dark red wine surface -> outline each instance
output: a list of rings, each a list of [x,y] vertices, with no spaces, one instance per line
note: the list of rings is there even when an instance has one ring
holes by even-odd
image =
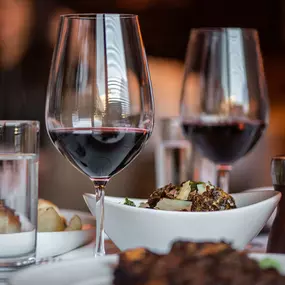
[[[57,129],[50,131],[50,136],[57,148],[73,165],[91,178],[108,178],[115,174],[128,165],[141,150],[148,138],[149,133],[146,129],[132,128],[79,128],[75,129],[71,128],[67,128],[63,129]]]
[[[191,142],[199,148],[205,157],[218,164],[231,164],[245,155],[255,146],[262,134],[266,124],[260,121],[238,121],[228,122],[206,123],[197,121],[189,122],[183,123],[183,129],[185,134]]]

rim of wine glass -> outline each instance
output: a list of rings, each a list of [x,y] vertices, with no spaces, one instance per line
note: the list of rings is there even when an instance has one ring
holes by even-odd
[[[251,28],[232,27],[231,27],[202,27],[198,28],[194,28],[190,31],[193,32],[216,32],[223,32],[227,30],[240,30],[247,33],[256,33],[258,32],[257,29]]]
[[[64,14],[59,17],[63,18],[72,19],[88,20],[93,19],[102,18],[106,16],[117,16],[121,18],[122,19],[135,19],[139,16],[135,14],[131,14],[109,13],[74,13],[72,14]]]
[[[41,123],[37,120],[0,120],[0,125],[6,124],[8,123],[12,125],[15,124],[28,124],[30,125],[35,124],[39,125]]]

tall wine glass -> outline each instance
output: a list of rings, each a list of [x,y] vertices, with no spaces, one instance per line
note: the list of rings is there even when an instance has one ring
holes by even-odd
[[[195,29],[191,32],[187,51],[183,87],[181,99],[181,113],[182,125],[185,135],[204,156],[215,163],[217,167],[217,182],[219,186],[228,192],[229,184],[229,173],[234,162],[244,156],[256,145],[268,123],[268,108],[267,91],[262,58],[259,45],[258,33],[254,30],[234,28],[215,28],[211,29]]]
[[[46,106],[46,126],[52,141],[61,154],[76,168],[89,177],[94,184],[97,203],[96,212],[97,228],[96,237],[95,256],[104,255],[104,194],[106,185],[110,178],[129,164],[139,154],[152,132],[154,120],[154,106],[151,83],[146,56],[139,27],[137,15],[103,14],[74,14],[61,16],[58,40],[55,48],[51,67]]]

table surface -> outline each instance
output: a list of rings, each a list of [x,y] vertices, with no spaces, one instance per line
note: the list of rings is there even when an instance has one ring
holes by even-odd
[[[83,247],[74,250],[68,253],[62,255],[59,257],[63,260],[70,260],[75,258],[79,258],[92,257],[95,244],[95,240],[93,242]],[[266,234],[261,234],[254,239],[253,240],[247,247],[246,250],[250,252],[260,253],[264,253],[266,250],[267,242],[268,238],[268,234],[264,233]],[[106,241],[105,239],[105,244],[106,254],[116,254],[120,252],[120,251],[116,246],[111,240],[107,239]]]
[[[115,244],[110,240],[106,240],[105,243],[105,249],[107,254],[116,254],[120,252],[119,248],[117,248]]]
[[[95,242],[95,240],[89,244],[55,258],[59,260],[59,261],[63,261],[74,260],[74,259],[92,257],[94,252]],[[248,245],[247,250],[251,252],[255,252],[264,253],[266,249],[266,247],[268,236],[267,234],[262,234],[258,236]],[[105,244],[106,254],[116,254],[120,252],[120,251],[116,246],[110,239],[106,239]],[[0,272],[0,285],[8,284],[7,280],[15,271],[13,272]]]

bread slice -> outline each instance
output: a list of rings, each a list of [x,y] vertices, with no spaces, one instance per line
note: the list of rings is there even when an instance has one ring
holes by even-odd
[[[41,232],[51,232],[64,231],[66,227],[65,221],[62,218],[54,208],[55,207],[51,207],[47,208],[43,208],[38,210],[38,231]]]

